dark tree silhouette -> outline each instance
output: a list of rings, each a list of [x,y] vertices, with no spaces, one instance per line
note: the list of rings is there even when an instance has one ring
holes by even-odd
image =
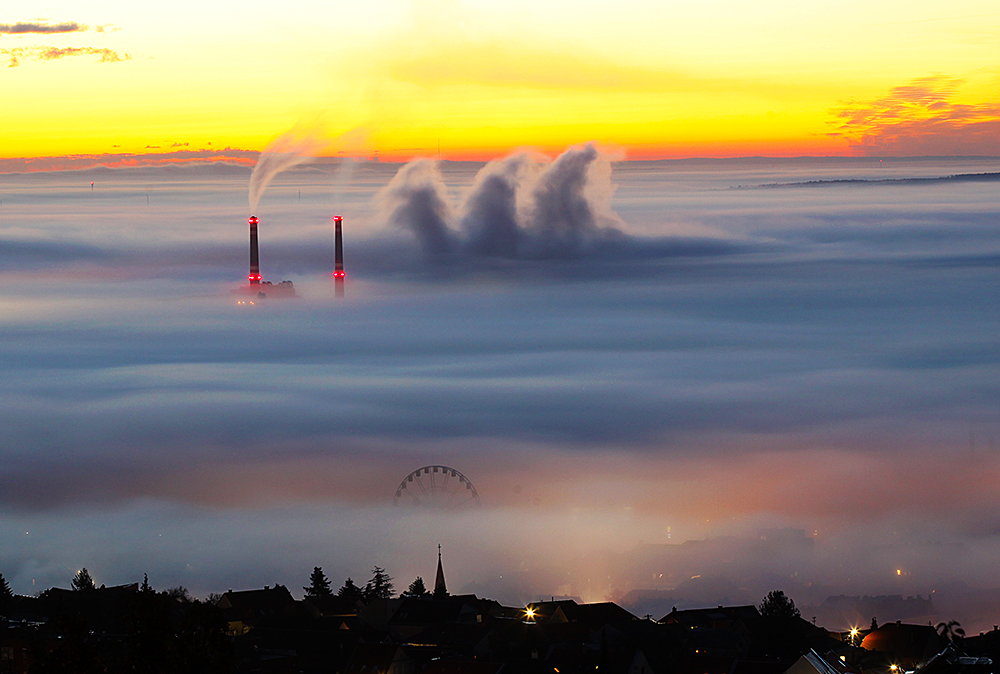
[[[375,599],[390,599],[395,591],[392,582],[392,577],[388,575],[383,567],[375,566],[373,569],[373,575],[366,585],[362,593],[365,601],[369,601]]]
[[[90,590],[95,588],[95,582],[86,567],[82,567],[76,574],[72,581],[72,588],[75,590]]]
[[[762,616],[769,617],[773,617],[796,618],[800,617],[800,612],[795,606],[793,601],[785,595],[782,590],[773,590],[765,597],[758,608]]]
[[[187,589],[182,585],[162,591],[164,595],[171,598],[184,603],[190,603],[192,599]]]
[[[172,612],[173,604],[165,593],[156,593],[150,587],[150,591],[141,591],[135,595],[131,608],[126,617],[125,631],[122,642],[123,650],[122,654],[131,671],[141,674],[164,674],[180,666],[177,661]]]
[[[318,566],[314,568],[310,578],[310,585],[304,588],[306,598],[314,598],[332,596],[332,592],[329,579],[324,574],[321,567]]]
[[[427,589],[421,576],[418,576],[408,587],[402,594],[403,597],[424,597],[429,596],[430,593]]]
[[[232,648],[227,639],[225,617],[217,607],[195,600],[177,601],[177,592],[136,592],[131,609],[126,616],[125,631],[122,637],[122,660],[117,667],[97,672],[139,674],[174,674],[179,671],[188,674],[231,672]]]
[[[939,622],[936,626],[939,635],[957,648],[960,646],[962,641],[965,637],[965,632],[958,621],[953,620],[946,622]]]
[[[13,599],[13,593],[8,583],[1,573],[0,576],[0,605],[2,605]]]
[[[362,589],[356,585],[352,578],[348,577],[342,587],[338,590],[337,594],[338,596],[353,600],[360,600],[364,598]]]

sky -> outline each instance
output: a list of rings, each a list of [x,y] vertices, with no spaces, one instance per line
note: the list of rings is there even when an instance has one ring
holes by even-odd
[[[916,621],[958,619],[970,630],[990,628],[1000,608],[994,568],[1000,562],[997,283],[998,159],[836,159],[613,162],[614,154],[583,143],[552,157],[520,152],[487,164],[446,162],[303,164],[276,175],[259,197],[261,270],[267,281],[293,280],[300,298],[239,305],[233,291],[245,277],[249,167],[219,163],[0,175],[0,321],[0,475],[0,571],[18,593],[65,586],[82,565],[107,586],[148,579],[158,589],[183,585],[197,595],[283,583],[297,596],[316,565],[338,585],[382,565],[403,588],[415,577],[432,578],[440,542],[450,589],[517,604],[553,595],[634,603],[633,589],[655,592],[651,613],[678,606],[754,603],[778,587],[835,630],[848,620],[823,608],[828,595],[933,595],[937,613],[897,616]],[[424,465],[451,465],[475,483],[483,506],[451,514],[394,507],[391,498],[408,473]],[[331,213],[344,213],[346,298],[333,295]]]
[[[435,0],[376,0],[372,2],[220,2],[209,7],[187,0],[152,7],[111,0],[84,3],[38,0],[9,8],[0,19],[0,84],[15,105],[2,106],[0,125],[17,132],[5,134],[0,159],[237,150],[258,152],[290,127],[315,129],[326,141],[322,153],[397,159],[438,155],[453,159],[494,159],[522,146],[552,153],[591,139],[634,158],[832,155],[1000,155],[1000,67],[995,48],[1000,39],[1000,14],[991,0],[851,2],[628,0],[623,2]]]

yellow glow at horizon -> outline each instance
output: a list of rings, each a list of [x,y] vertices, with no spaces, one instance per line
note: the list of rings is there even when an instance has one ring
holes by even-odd
[[[150,9],[117,1],[97,0],[85,7],[63,1],[45,6],[49,20],[120,26],[119,32],[0,36],[0,50],[36,45],[105,47],[133,57],[122,63],[97,63],[93,55],[46,61],[22,58],[19,68],[0,68],[0,85],[17,104],[0,107],[0,124],[9,131],[0,152],[3,157],[166,150],[176,142],[189,149],[234,147],[256,150],[295,124],[321,125],[332,137],[363,124],[371,128],[369,146],[386,157],[441,153],[448,155],[499,154],[518,146],[556,148],[589,140],[654,153],[837,154],[848,151],[844,141],[830,138],[832,109],[847,100],[870,100],[920,77],[938,74],[965,79],[961,102],[995,101],[1000,69],[994,46],[1000,41],[1000,13],[991,2],[975,0],[942,7],[926,0],[813,4],[780,0],[657,3],[640,0],[580,6],[579,2],[516,0],[500,9],[485,0],[428,2],[381,0],[377,4],[296,2],[202,5],[183,0],[168,9]],[[36,12],[4,21],[30,20]]]

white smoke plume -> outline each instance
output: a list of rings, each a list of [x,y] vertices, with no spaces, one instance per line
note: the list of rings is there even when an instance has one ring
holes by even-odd
[[[251,175],[249,186],[249,203],[251,215],[255,213],[262,193],[277,174],[292,167],[306,162],[329,145],[328,141],[324,140],[315,131],[306,131],[296,128],[282,135],[270,143],[260,155]]]
[[[517,192],[522,183],[533,179],[538,172],[536,160],[526,153],[517,153],[501,160],[490,162],[477,175],[471,190],[463,206],[462,228],[467,237],[466,248],[469,254],[476,256],[517,258],[521,243],[521,229],[518,222]]]
[[[610,171],[600,172],[600,153],[592,143],[566,150],[541,175],[533,190],[533,209],[530,222],[530,231],[532,235],[533,257],[552,258],[577,258],[589,252],[593,244],[609,233],[612,220],[617,221],[608,204],[611,192],[610,185]],[[597,185],[599,177],[607,184]]]
[[[579,258],[591,253],[598,241],[623,236],[617,228],[621,221],[609,207],[613,187],[610,180],[610,161],[592,142],[568,149],[554,161],[549,162],[530,154],[521,152],[487,164],[479,173],[459,209],[450,208],[446,188],[436,163],[428,160],[417,160],[404,166],[379,196],[384,220],[412,231],[428,257],[439,262],[460,253],[469,258],[485,257],[519,259]]]
[[[381,209],[387,216],[388,221],[411,231],[417,239],[425,254],[432,260],[441,261],[448,259],[452,254],[455,235],[448,226],[451,210],[448,204],[446,188],[434,161],[422,159],[413,161],[402,167],[380,194]]]

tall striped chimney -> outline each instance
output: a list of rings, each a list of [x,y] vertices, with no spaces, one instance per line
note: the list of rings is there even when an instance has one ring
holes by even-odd
[[[335,225],[335,268],[333,274],[335,281],[336,297],[344,297],[344,285],[345,273],[343,267],[343,261],[342,216],[337,215],[333,217]]]
[[[248,220],[250,228],[250,272],[248,276],[248,280],[251,285],[258,285],[262,278],[260,274],[259,267],[258,238],[258,227],[259,219],[255,216],[251,216]]]

